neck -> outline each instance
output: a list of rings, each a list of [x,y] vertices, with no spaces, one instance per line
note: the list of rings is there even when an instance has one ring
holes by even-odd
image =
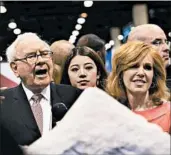
[[[144,110],[151,107],[151,105],[149,99],[149,92],[147,92],[143,94],[141,93],[142,94],[137,94],[127,93],[128,100],[131,108],[133,110]]]

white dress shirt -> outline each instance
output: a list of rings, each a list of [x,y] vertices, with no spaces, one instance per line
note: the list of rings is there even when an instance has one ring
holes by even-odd
[[[43,135],[48,132],[52,129],[52,117],[51,106],[50,101],[51,103],[50,94],[50,85],[48,85],[41,93],[43,97],[40,102],[41,108],[42,106],[43,118],[43,130],[42,135]],[[22,84],[23,88],[26,94],[28,100],[30,104],[30,107],[33,103],[31,99],[33,95],[34,95],[32,91],[31,91],[27,88],[25,87],[23,83]]]

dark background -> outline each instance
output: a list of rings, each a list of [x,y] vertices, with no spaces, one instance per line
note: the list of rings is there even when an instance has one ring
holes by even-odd
[[[6,1],[3,2],[8,11],[4,14],[0,14],[0,49],[1,55],[5,60],[5,50],[16,37],[12,30],[8,28],[8,24],[12,19],[17,23],[17,27],[21,29],[22,33],[25,32],[35,32],[39,35],[45,40],[51,43],[56,40],[64,39],[68,40],[77,23],[77,19],[81,13],[86,12],[88,15],[82,29],[80,31],[78,38],[82,35],[89,33],[93,33],[99,36],[107,42],[111,39],[110,36],[110,27],[120,27],[121,29],[126,25],[131,22],[133,22],[132,15],[132,6],[135,4],[147,4],[148,7],[149,23],[157,24],[162,27],[167,35],[171,30],[171,1],[139,1],[141,2],[135,1],[94,1],[92,8],[85,8],[82,1],[49,1],[45,2],[41,1],[10,1],[12,2]]]

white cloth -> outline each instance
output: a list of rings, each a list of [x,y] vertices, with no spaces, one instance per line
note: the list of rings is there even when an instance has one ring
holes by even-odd
[[[71,155],[90,154],[103,155],[101,154],[110,155],[143,155],[148,154],[153,155],[157,155],[161,154],[170,155],[170,135],[163,132],[161,128],[154,124],[148,122],[142,117],[133,113],[133,112],[126,107],[122,105],[103,91],[97,88],[88,88],[83,92],[75,103],[67,113],[58,126],[57,126],[46,135],[38,140],[28,147],[27,152],[29,155],[34,154],[42,154],[47,155],[51,154],[58,155],[56,154]]]
[[[42,136],[47,133],[52,129],[52,117],[51,106],[50,101],[51,103],[50,92],[50,85],[48,85],[41,93],[43,97],[40,102],[40,104],[42,108],[43,114],[43,129]],[[27,98],[30,103],[30,106],[32,106],[33,102],[32,103],[31,97],[34,95],[33,92],[32,92],[22,84],[24,90],[26,94]]]

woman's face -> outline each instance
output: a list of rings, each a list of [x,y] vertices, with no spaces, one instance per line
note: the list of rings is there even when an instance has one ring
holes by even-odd
[[[93,60],[90,57],[86,56],[77,55],[71,60],[68,71],[69,78],[72,86],[76,87],[80,89],[84,89],[88,87],[96,87],[97,78],[99,78],[99,76],[97,74],[97,67]]]
[[[129,68],[125,71],[123,73],[123,81],[126,89],[127,95],[128,93],[135,94],[142,94],[147,93],[152,83],[153,75],[154,75],[153,70],[153,61],[151,56],[149,55],[148,55],[140,62]]]

